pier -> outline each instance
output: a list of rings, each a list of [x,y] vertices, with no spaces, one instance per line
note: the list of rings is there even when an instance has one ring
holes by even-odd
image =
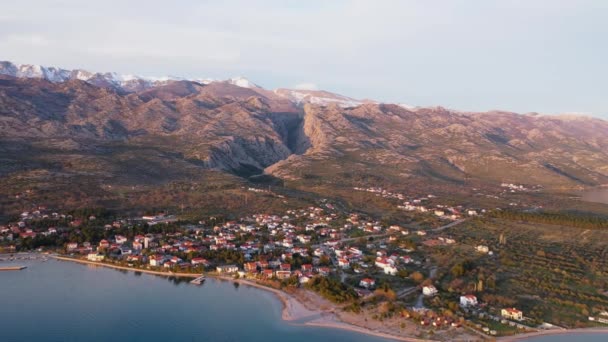
[[[0,271],[17,271],[22,270],[26,268],[26,266],[6,266],[4,267],[0,267]]]
[[[201,275],[201,276],[197,278],[192,280],[191,282],[190,280],[190,283],[198,285],[202,284],[205,280],[205,276],[203,275]]]

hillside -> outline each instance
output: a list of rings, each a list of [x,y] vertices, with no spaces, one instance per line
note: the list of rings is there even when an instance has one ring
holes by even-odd
[[[608,122],[593,118],[548,116],[502,112],[464,113],[439,107],[417,108],[355,100],[339,95],[318,91],[271,91],[242,80],[204,83],[186,80],[173,80],[142,88],[119,88],[76,78],[62,79],[19,75],[0,75],[0,179],[8,196],[25,191],[29,184],[43,184],[55,192],[70,191],[65,183],[66,178],[75,184],[86,182],[92,197],[108,184],[127,186],[156,186],[178,181],[190,182],[209,172],[224,173],[226,178],[238,183],[263,173],[290,188],[324,193],[356,186],[376,186],[457,191],[466,185],[497,186],[504,181],[552,189],[570,189],[608,183]]]

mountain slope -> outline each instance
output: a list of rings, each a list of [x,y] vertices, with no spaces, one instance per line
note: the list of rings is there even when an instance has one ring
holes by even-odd
[[[495,186],[503,182],[510,182],[554,188],[570,188],[608,183],[608,122],[599,119],[515,114],[506,112],[464,113],[441,108],[411,108],[400,105],[361,102],[338,95],[319,91],[305,91],[296,97],[292,91],[270,91],[240,79],[229,82],[203,82],[175,80],[126,89],[93,82],[96,78],[81,79],[58,69],[23,68],[16,71],[12,65],[4,64],[3,68],[20,77],[0,75],[0,182],[8,187],[12,184],[56,184],[58,189],[65,188],[61,179],[76,183],[78,178],[91,184],[151,185],[195,178],[212,170],[224,172],[230,179],[235,175],[245,178],[263,173],[286,182],[288,186],[304,189],[321,183],[329,189],[346,189],[362,185],[401,188],[442,186],[446,192],[473,184]]]

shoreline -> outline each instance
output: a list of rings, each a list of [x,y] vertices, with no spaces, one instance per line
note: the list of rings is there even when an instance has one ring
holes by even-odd
[[[250,280],[244,279],[236,279],[224,276],[212,274],[205,274],[205,276],[219,280],[235,282],[273,293],[283,305],[281,316],[282,320],[296,325],[326,328],[339,329],[362,334],[390,339],[398,341],[412,342],[433,341],[411,337],[394,335],[361,327],[341,321],[335,314],[318,309],[312,310],[307,307],[293,296],[283,291],[259,284]],[[141,269],[109,264],[98,262],[55,255],[48,255],[57,260],[104,267],[167,277],[178,277],[197,278],[201,274],[185,273],[173,273]],[[293,321],[310,319],[299,324]]]
[[[373,330],[342,321],[336,314],[328,310],[314,309],[309,308],[294,296],[284,291],[263,285],[247,279],[237,278],[213,274],[203,274],[207,277],[223,281],[230,281],[273,293],[282,304],[281,319],[295,325],[337,329],[399,341],[411,342],[434,341],[434,340],[421,339],[414,337],[400,336]],[[553,335],[598,334],[608,334],[608,327],[594,327],[593,328],[563,329],[548,330],[511,336],[498,337],[495,341],[508,342],[524,341],[530,338]],[[104,267],[167,277],[197,278],[201,274],[165,272],[134,268],[54,255],[48,255],[57,260]],[[301,320],[304,322],[293,322]]]
[[[562,329],[558,329],[548,330],[516,335],[512,336],[499,337],[496,341],[507,342],[525,341],[531,338],[546,336],[559,335],[567,335],[590,334],[608,334],[608,327],[592,327],[590,328]]]

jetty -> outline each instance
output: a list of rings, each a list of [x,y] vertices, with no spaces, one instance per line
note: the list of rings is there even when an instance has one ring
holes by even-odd
[[[22,270],[26,268],[26,266],[3,266],[5,267],[0,267],[0,271],[17,271]]]
[[[198,285],[202,284],[205,280],[205,276],[203,275],[201,275],[201,276],[197,278],[190,281],[191,284],[195,284]]]

